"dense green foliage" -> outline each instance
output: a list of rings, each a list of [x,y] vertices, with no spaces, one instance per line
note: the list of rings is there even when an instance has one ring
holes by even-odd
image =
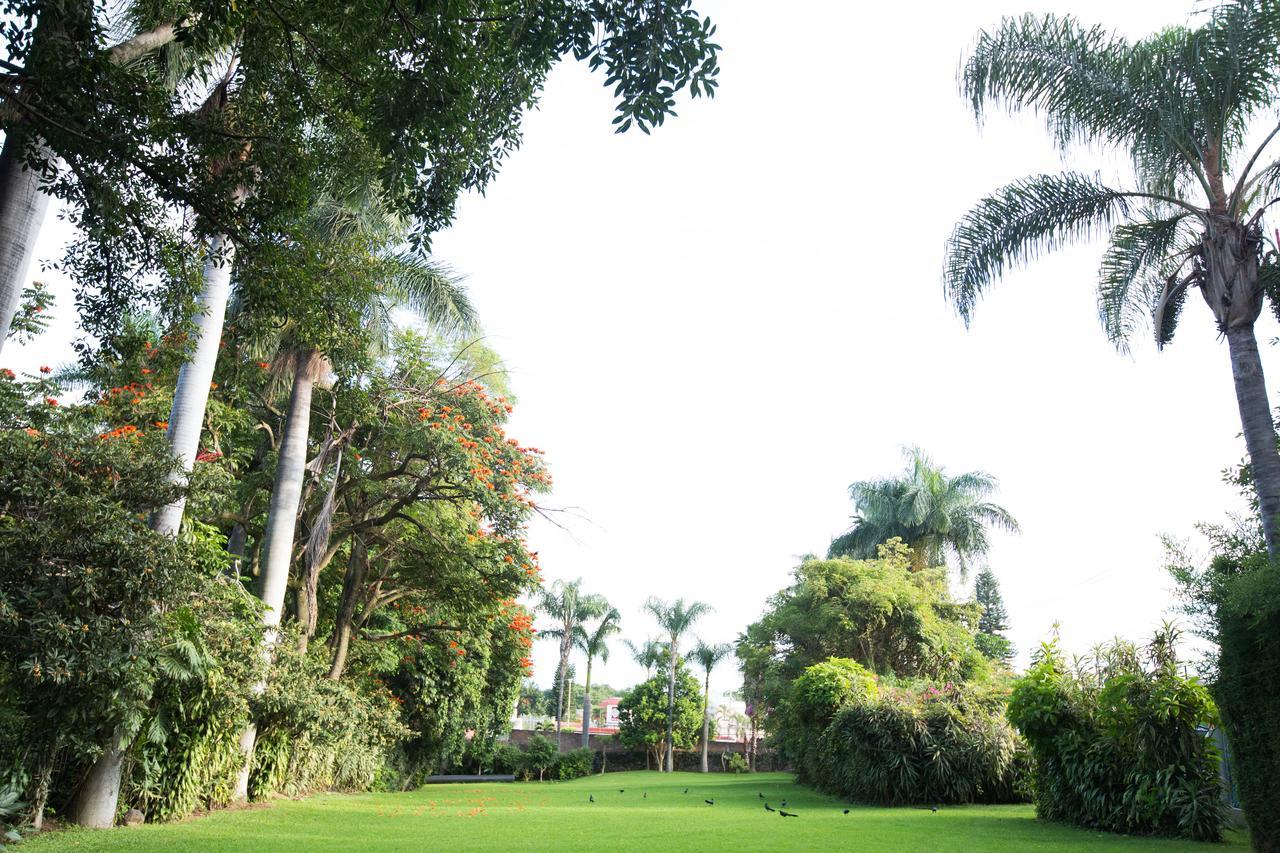
[[[273,460],[260,427],[272,424],[270,372],[234,349],[226,356],[209,414],[212,444],[192,478],[190,534],[174,542],[148,530],[147,516],[177,493],[168,479],[173,467],[158,419],[169,405],[165,384],[181,358],[144,323],[112,343],[113,358],[89,374],[86,402],[60,406],[57,385],[44,373],[28,381],[0,373],[0,441],[13,464],[0,477],[5,509],[0,530],[0,615],[6,624],[0,754],[19,774],[36,818],[45,799],[60,812],[84,769],[110,737],[123,737],[131,763],[121,801],[161,820],[229,801],[241,762],[238,733],[252,717],[260,735],[250,776],[250,795],[408,785],[424,773],[485,762],[494,737],[504,732],[529,664],[533,618],[512,598],[537,585],[539,570],[517,534],[547,476],[538,458],[502,432],[511,405],[471,380],[454,380],[445,369],[478,370],[451,345],[402,335],[390,356],[351,385],[329,390],[333,422],[314,424],[315,445],[330,462],[317,472],[303,515],[315,560],[300,560],[290,628],[278,643],[264,692],[251,691],[261,674],[259,603],[250,592],[265,505],[263,468]],[[301,593],[313,572],[315,610]],[[336,559],[347,565],[346,576],[323,570]]]
[[[104,743],[114,735],[136,743],[141,757],[137,799],[158,802],[161,813],[189,812],[186,790],[206,767],[193,767],[178,752],[204,749],[200,725],[246,718],[249,680],[256,665],[255,601],[224,575],[226,560],[220,544],[205,537],[174,543],[147,528],[147,515],[176,495],[168,477],[174,466],[157,433],[99,434],[90,412],[57,406],[57,386],[44,376],[25,382],[0,373],[0,452],[6,460],[0,479],[0,678],[9,724],[0,752],[23,774],[33,774],[30,803],[37,812],[51,793],[59,802]],[[174,749],[169,760],[156,757],[167,745]]]
[[[851,806],[799,784],[787,773],[732,774],[656,773],[637,771],[545,784],[432,785],[411,793],[319,796],[273,803],[269,808],[223,811],[195,821],[137,828],[126,833],[67,832],[32,839],[22,846],[41,853],[56,851],[152,853],[177,850],[260,850],[266,838],[279,853],[337,853],[358,847],[377,853],[432,847],[444,850],[553,852],[597,848],[606,837],[611,850],[639,853],[736,849],[751,851],[866,851],[880,853],[927,850],[943,853],[1052,851],[1056,853],[1204,853],[1207,849],[1235,853],[1247,850],[1247,840],[1235,834],[1228,844],[1210,848],[1196,842],[1119,836],[1105,838],[1073,827],[1036,820],[1030,805],[979,805],[938,809]],[[799,818],[782,819],[762,807],[767,800],[775,809],[783,800]]]
[[[1003,716],[1004,693],[970,686],[878,683],[876,677],[852,660],[833,658],[810,667],[793,683],[782,713],[777,716],[776,738],[792,760],[800,779],[830,793],[856,801],[886,805],[1021,801],[1024,797],[1025,758],[1020,740]]]
[[[1176,632],[1166,628],[1144,649],[1120,642],[1102,648],[1090,659],[1070,666],[1053,642],[1040,649],[1030,669],[1016,681],[1009,703],[1009,717],[1027,739],[1035,759],[1035,803],[1040,817],[1115,832],[1176,836],[1198,840],[1218,840],[1222,835],[1223,816],[1218,777],[1218,757],[1203,729],[1217,723],[1217,712],[1208,690],[1194,678],[1181,675],[1175,652]]]
[[[985,677],[990,666],[975,644],[974,629],[980,613],[977,604],[953,602],[948,591],[945,569],[912,571],[911,551],[896,540],[881,549],[881,556],[874,560],[807,559],[795,569],[793,584],[771,597],[762,618],[748,627],[737,644],[737,655],[743,666],[747,702],[766,716],[765,729],[775,729],[771,715],[781,707],[792,683],[805,669],[833,657],[852,659],[875,674],[954,681]]]
[[[1200,529],[1210,540],[1213,554],[1207,566],[1200,565],[1181,548],[1174,546],[1170,569],[1183,594],[1186,611],[1202,635],[1214,644],[1208,681],[1221,715],[1230,750],[1232,773],[1240,803],[1245,808],[1255,849],[1262,851],[1280,850],[1280,811],[1273,807],[1280,799],[1280,705],[1280,577],[1280,571],[1268,561],[1257,517],[1227,525],[1202,525]]]

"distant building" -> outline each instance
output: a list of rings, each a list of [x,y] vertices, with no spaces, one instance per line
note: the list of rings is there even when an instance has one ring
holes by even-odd
[[[602,728],[615,730],[620,727],[619,709],[620,697],[609,697],[601,701],[600,706],[602,710]]]

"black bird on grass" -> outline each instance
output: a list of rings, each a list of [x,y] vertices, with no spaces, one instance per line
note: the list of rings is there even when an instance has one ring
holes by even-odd
[[[843,814],[846,815],[847,815],[850,813],[850,809],[847,808],[843,810]]]
[[[764,797],[763,793],[758,793],[758,798],[763,799],[764,799]]]
[[[777,811],[774,809],[766,802],[764,805],[765,810],[771,812]]]
[[[642,796],[643,799],[647,799],[647,791],[645,791]]]
[[[937,813],[938,809],[938,807],[934,805],[931,809],[932,814],[933,813]]]
[[[619,789],[619,791],[618,791],[620,794],[625,792],[625,789]]]
[[[594,803],[594,797],[593,795],[589,795],[589,802]]]
[[[687,795],[689,791],[688,787],[687,789],[686,787],[683,792],[683,793]]]
[[[791,817],[798,816],[797,814],[788,812],[784,810],[779,811],[780,816],[784,817]]]
[[[714,805],[715,803],[713,799],[705,799],[704,802],[709,805]]]

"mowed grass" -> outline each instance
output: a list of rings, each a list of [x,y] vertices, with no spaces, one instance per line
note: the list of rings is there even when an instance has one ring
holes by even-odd
[[[642,771],[610,774],[557,783],[432,785],[410,793],[320,796],[210,814],[176,824],[98,831],[66,830],[32,838],[20,846],[24,851],[348,851],[553,851],[598,849],[613,851],[834,851],[1066,851],[1079,850],[1216,851],[1222,846],[1094,833],[1037,821],[1031,806],[973,806],[926,809],[849,806],[795,784],[789,774],[663,774]],[[761,792],[774,808],[785,807],[799,817],[785,818],[765,810]],[[1245,838],[1233,833],[1228,845],[1237,849],[1247,846]]]

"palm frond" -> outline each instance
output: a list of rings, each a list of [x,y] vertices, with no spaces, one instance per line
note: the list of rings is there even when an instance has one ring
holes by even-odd
[[[432,259],[413,252],[402,251],[386,254],[383,258],[390,272],[383,288],[387,296],[413,310],[437,330],[446,333],[462,333],[474,331],[478,322],[477,313],[461,283],[461,278],[446,266]]]
[[[966,323],[970,321],[977,301],[988,285],[1009,267],[1021,264],[1130,215],[1130,198],[1144,194],[1115,190],[1101,184],[1097,178],[1070,172],[1056,175],[1039,175],[1016,181],[984,199],[960,220],[948,242],[944,273],[944,290]]]
[[[1161,216],[1155,210],[1144,211],[1141,219],[1119,225],[1113,229],[1109,246],[1103,257],[1099,274],[1098,307],[1100,321],[1111,342],[1123,353],[1132,334],[1150,320],[1152,297],[1146,285],[1153,271],[1159,271],[1167,261],[1185,232],[1184,223],[1189,214],[1180,212],[1171,216]]]
[[[1101,142],[1133,151],[1140,172],[1165,175],[1185,174],[1198,168],[1193,139],[1182,118],[1187,112],[1181,89],[1164,84],[1170,71],[1162,58],[1167,47],[1158,39],[1135,45],[1097,25],[1088,29],[1071,17],[1027,15],[1006,19],[993,31],[982,31],[961,72],[961,87],[980,121],[990,103],[1012,112],[1031,110],[1043,117],[1059,146],[1064,149],[1078,141]]]

